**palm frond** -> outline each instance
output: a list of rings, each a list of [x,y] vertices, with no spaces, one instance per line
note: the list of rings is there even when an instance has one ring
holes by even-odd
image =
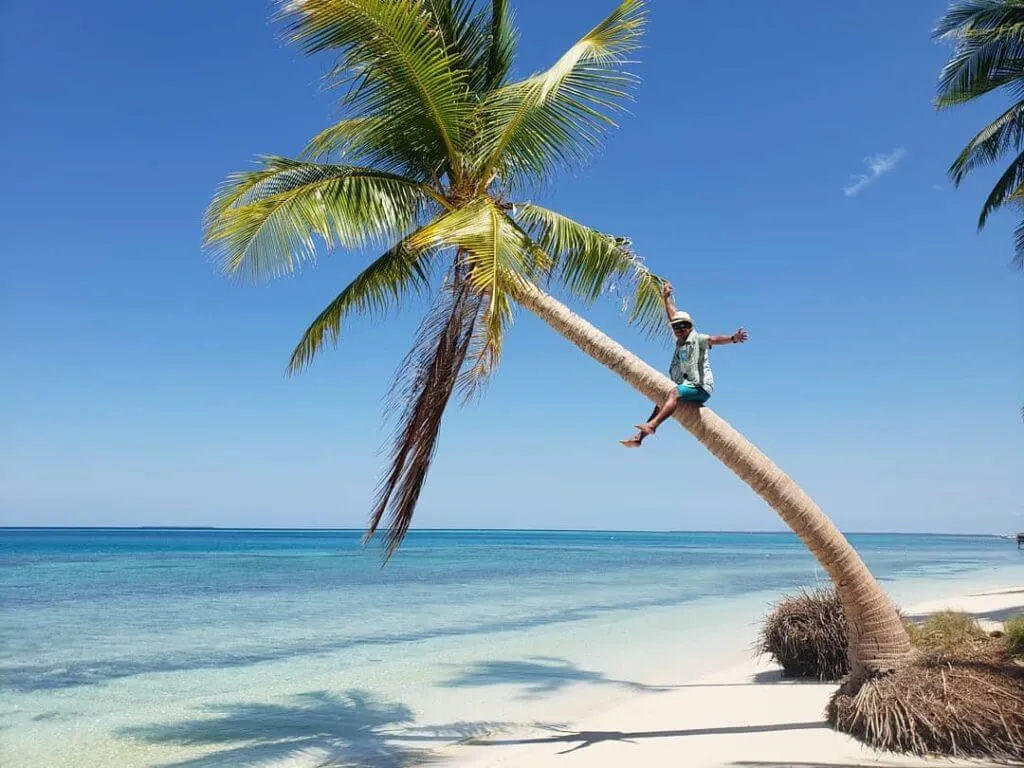
[[[481,56],[473,71],[483,72],[483,78],[477,87],[480,92],[487,93],[499,87],[508,75],[515,57],[517,45],[517,38],[514,23],[514,17],[509,0],[492,0],[489,14],[486,19],[487,31],[487,45],[481,52]]]
[[[460,60],[465,60],[470,46],[477,42],[474,33],[474,12],[475,0],[422,0],[423,9],[428,14],[431,28],[441,35],[443,43],[448,53],[457,55]]]
[[[478,19],[479,14],[475,13],[475,0],[422,0],[425,11],[428,15],[431,28],[441,37],[444,46],[454,65],[462,70],[470,70],[479,49],[485,45],[486,41]]]
[[[1024,199],[1016,198],[1015,201],[1018,214],[1021,218],[1021,223],[1015,228],[1014,233],[1015,254],[1011,264],[1018,270],[1024,270]]]
[[[481,396],[494,373],[499,361],[502,335],[507,327],[512,321],[512,306],[507,297],[499,294],[496,302],[493,296],[481,296],[474,328],[463,367],[458,378],[456,388],[464,405]],[[499,341],[497,348],[494,342],[496,337]]]
[[[532,246],[527,238],[503,212],[495,201],[486,196],[481,196],[460,207],[448,211],[436,218],[409,238],[410,246],[416,248],[432,246],[440,248],[460,248],[472,267],[486,269],[485,274],[490,275],[490,263],[496,263],[496,268],[514,272],[525,279],[535,279],[550,269],[552,263],[546,253]],[[469,276],[470,283],[483,290],[487,290],[486,280],[481,284],[479,274]]]
[[[463,380],[467,393],[476,388],[468,382],[485,380],[496,368],[500,356],[504,332],[511,322],[514,297],[521,281],[537,279],[551,269],[550,257],[532,243],[527,235],[518,228],[490,198],[480,197],[462,207],[446,213],[424,227],[409,240],[411,247],[458,248],[460,263],[466,267],[466,282],[485,302],[470,368]]]
[[[936,106],[943,108],[966,102],[1005,85],[1013,85],[1020,95],[1024,74],[1024,3],[1019,0],[961,0],[952,5],[938,23],[933,33],[934,38],[953,41],[953,52],[940,74]]]
[[[618,282],[627,284],[630,295],[630,321],[648,332],[663,330],[661,288],[663,280],[651,272],[633,250],[627,239],[597,231],[561,214],[532,204],[515,207],[515,218],[534,239],[539,247],[554,259],[559,279],[571,293],[588,302],[592,302],[612,286],[618,291]]]
[[[386,312],[410,293],[418,292],[429,285],[429,259],[432,253],[429,249],[413,250],[408,247],[407,238],[403,240],[368,266],[318,315],[304,333],[291,356],[288,368],[289,373],[297,373],[309,365],[327,340],[336,345],[343,320],[352,313],[370,315]]]
[[[288,38],[310,54],[329,51],[338,56],[333,72],[336,79],[350,87],[342,103],[356,115],[375,115],[388,123],[388,136],[403,136],[410,153],[417,157],[424,174],[458,173],[462,165],[461,146],[463,126],[472,109],[466,73],[449,54],[443,36],[437,33],[436,20],[428,13],[422,0],[288,0],[282,3],[283,17],[289,21]]]
[[[1018,12],[1024,9],[1024,3],[1020,0],[956,0],[949,7],[937,23],[932,36],[941,40],[968,24],[979,29],[1000,28],[1019,20]]]
[[[413,347],[403,363],[391,397],[392,405],[402,411],[395,434],[390,467],[381,483],[365,537],[371,539],[387,517],[386,558],[390,557],[406,535],[435,451],[443,416],[459,378],[473,334],[473,329],[482,297],[472,291],[457,273],[423,323]]]
[[[533,184],[550,179],[557,170],[585,162],[598,147],[604,132],[615,124],[611,116],[623,107],[637,79],[622,70],[627,55],[638,47],[645,21],[643,0],[624,0],[609,16],[574,45],[547,71],[498,89],[489,95],[480,110],[482,125],[476,163],[485,179],[495,172],[510,184]]]
[[[291,273],[304,261],[314,260],[319,246],[332,248],[336,245],[353,248],[379,243],[392,243],[407,232],[436,194],[421,184],[402,176],[359,167],[311,163],[270,156],[262,158],[262,167],[255,171],[232,174],[219,189],[205,215],[205,244],[226,274],[233,275],[247,273],[254,279]]]
[[[344,119],[332,125],[314,136],[298,156],[303,160],[318,161],[330,158],[343,159],[352,159],[354,164],[363,164],[383,169],[372,155],[377,150],[380,132],[387,122],[376,116],[364,116]]]
[[[422,0],[434,26],[443,39],[446,49],[459,68],[467,71],[470,90],[477,94],[485,94],[500,85],[509,71],[514,57],[516,40],[509,0],[490,0],[486,7],[476,10],[476,0]]]
[[[959,185],[967,173],[980,166],[993,163],[1009,150],[1019,151],[1024,145],[1024,101],[1013,105],[994,121],[987,126],[972,139],[956,159],[948,171],[955,185]]]
[[[421,183],[434,185],[438,192],[443,192],[435,175],[424,170],[424,165],[415,145],[408,142],[400,123],[381,116],[370,115],[343,119],[314,136],[300,153],[299,159],[322,162],[332,162],[374,168],[381,171],[402,175]]]
[[[486,304],[480,319],[480,332],[476,337],[471,366],[462,379],[467,400],[487,380],[497,367],[501,352],[505,330],[511,325],[513,314],[512,296],[524,273],[533,275],[538,272],[530,267],[534,256],[523,249],[523,241],[512,232],[500,210],[492,205],[486,209],[487,231],[482,237],[465,240],[469,245],[464,247],[464,259],[470,266],[468,280],[478,293],[485,298]]]
[[[1024,152],[1017,155],[995,184],[984,204],[978,220],[978,230],[983,229],[990,215],[1001,207],[1013,197],[1020,197],[1024,191]]]

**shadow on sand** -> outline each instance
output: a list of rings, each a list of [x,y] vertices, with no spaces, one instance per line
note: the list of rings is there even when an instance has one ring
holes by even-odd
[[[610,741],[634,743],[641,740],[656,738],[672,738],[711,735],[725,735],[820,729],[829,728],[823,721],[760,725],[736,726],[654,731],[575,731],[551,727],[545,730],[555,732],[559,735],[505,739],[490,739],[474,738],[467,741],[468,746],[494,746],[566,743],[576,745],[558,753],[566,754],[601,743]]]
[[[446,744],[491,733],[507,724],[499,723],[456,723],[440,726],[416,726],[414,713],[405,704],[380,701],[366,691],[350,690],[340,695],[322,691],[305,693],[292,698],[293,704],[244,703],[208,708],[206,717],[174,723],[127,728],[120,732],[121,736],[157,744],[214,748],[209,754],[182,761],[162,764],[164,768],[237,768],[303,758],[321,768],[339,768],[343,766],[373,766],[377,768],[406,768],[434,762],[430,751]]]
[[[583,669],[562,658],[535,656],[520,660],[499,660],[483,661],[470,665],[454,677],[440,685],[444,687],[455,688],[500,685],[511,685],[520,686],[524,689],[521,698],[535,698],[554,693],[576,684],[591,684],[617,686],[640,692],[664,692],[680,686],[667,686],[651,685],[633,681],[611,678],[601,672]]]
[[[675,687],[682,688],[744,687],[748,687],[752,685],[799,685],[826,686],[839,684],[826,681],[820,681],[815,679],[793,678],[784,677],[781,669],[762,670],[752,675],[749,680],[738,682],[714,683],[693,683],[683,684]]]

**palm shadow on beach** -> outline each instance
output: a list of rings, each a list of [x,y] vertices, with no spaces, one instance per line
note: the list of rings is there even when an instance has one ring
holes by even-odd
[[[753,685],[787,684],[791,685],[810,684],[820,685],[820,681],[785,678],[780,668],[755,672],[747,681],[720,683],[688,683],[655,685],[610,677],[600,671],[584,669],[563,658],[540,656],[532,656],[522,660],[491,660],[477,662],[466,667],[454,677],[440,684],[441,687],[455,688],[506,685],[520,686],[524,689],[518,698],[527,699],[536,698],[555,693],[577,684],[590,684],[616,686],[639,692],[656,693],[685,688],[716,687],[745,687]]]
[[[838,684],[828,681],[823,681],[813,678],[804,678],[786,677],[780,668],[772,668],[755,672],[746,680],[730,682],[698,682],[682,684],[676,687],[684,688],[748,687],[756,685],[784,685],[807,686],[833,686]]]
[[[161,764],[161,768],[235,768],[308,758],[321,768],[340,768],[344,766],[373,766],[377,768],[408,768],[434,762],[432,751],[444,745],[493,732],[508,724],[485,722],[464,722],[433,726],[416,726],[413,710],[401,703],[380,701],[367,691],[350,690],[340,694],[323,691],[309,692],[293,697],[291,705],[266,703],[241,703],[209,708],[205,717],[173,723],[125,728],[118,735],[155,744],[211,748],[216,750],[195,758]]]
[[[537,698],[555,693],[577,684],[590,684],[616,686],[639,692],[664,692],[679,687],[674,685],[653,685],[627,680],[612,678],[599,671],[584,669],[563,658],[540,656],[532,656],[522,660],[494,660],[482,661],[469,665],[454,677],[440,684],[443,687],[454,688],[502,685],[520,686],[524,689],[519,698]]]
[[[543,729],[556,734],[552,735],[520,738],[471,738],[466,743],[473,746],[513,746],[548,744],[575,744],[557,754],[566,754],[607,742],[619,742],[634,743],[644,740],[662,738],[677,738],[713,735],[735,735],[772,732],[785,732],[827,729],[828,725],[823,720],[791,723],[716,727],[649,731],[577,731],[549,725]]]

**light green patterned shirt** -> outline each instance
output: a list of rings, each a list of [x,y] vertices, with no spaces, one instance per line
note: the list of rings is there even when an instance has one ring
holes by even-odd
[[[703,389],[710,395],[714,385],[714,380],[709,361],[710,343],[710,335],[692,331],[685,342],[677,341],[670,367],[670,377],[678,384],[686,383]]]

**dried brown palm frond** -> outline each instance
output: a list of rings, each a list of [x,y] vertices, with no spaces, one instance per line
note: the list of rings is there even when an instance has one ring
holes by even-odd
[[[849,668],[847,655],[848,645],[847,622],[839,599],[834,589],[820,588],[783,597],[773,608],[764,621],[759,640],[759,650],[781,664],[785,677],[825,680],[838,680],[847,674]]]
[[[1014,663],[998,640],[992,639],[972,650],[962,647],[957,654],[925,652],[888,674],[867,680],[852,694],[843,686],[835,693],[828,706],[827,719],[836,729],[849,734],[876,749],[917,755],[993,759],[1012,762],[1024,761],[1024,667]]]
[[[473,337],[481,296],[471,290],[469,284],[456,273],[422,323],[413,346],[401,365],[389,398],[389,410],[402,410],[394,438],[390,468],[381,483],[365,539],[371,539],[383,520],[387,516],[386,559],[391,556],[406,534],[435,451],[442,418],[459,378]]]

